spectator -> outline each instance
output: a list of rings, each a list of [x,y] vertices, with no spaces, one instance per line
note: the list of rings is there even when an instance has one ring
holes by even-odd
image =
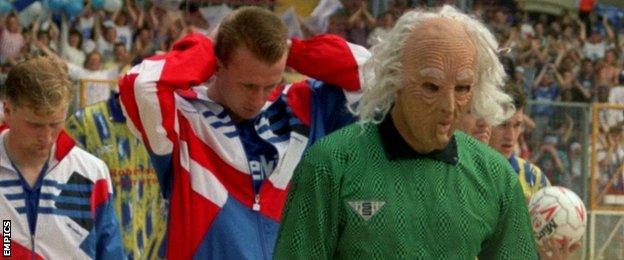
[[[529,90],[530,85],[526,84],[525,77],[525,71],[524,67],[520,66],[516,66],[514,69],[513,73],[511,76],[511,82],[521,87],[526,95],[530,93],[530,88]]]
[[[361,0],[359,7],[348,19],[347,40],[358,45],[367,46],[367,37],[372,27],[376,22],[375,18],[370,14],[367,8],[367,0]]]
[[[565,50],[564,42],[560,42],[557,47],[557,53],[558,55],[555,61],[556,66],[560,72],[569,71],[575,74],[580,70],[580,56],[578,56],[577,52],[569,50]]]
[[[34,21],[32,27],[32,31],[33,39],[30,44],[30,53],[37,56],[46,54],[43,51],[37,47],[38,43],[39,42],[55,52],[57,52],[58,48],[54,42],[50,40],[50,35],[48,31],[40,30],[40,21]],[[50,27],[53,28],[55,27]]]
[[[90,2],[88,3],[84,6],[82,14],[79,16],[78,21],[76,28],[81,34],[84,41],[85,40],[92,38],[92,34],[97,17],[93,14],[96,13],[92,10]]]
[[[569,183],[563,183],[565,176],[563,175],[569,175],[568,168],[569,170],[569,161],[566,153],[558,148],[558,137],[555,135],[548,135],[544,137],[542,144],[532,160],[534,162],[541,168],[553,185],[558,185],[569,186]]]
[[[195,3],[187,3],[186,5],[182,5],[181,8],[184,12],[184,20],[186,25],[192,28],[192,31],[207,35],[210,33],[209,28],[210,30],[210,25],[208,21],[204,18],[199,10],[199,6]]]
[[[545,64],[540,73],[533,83],[533,97],[536,101],[547,102],[554,102],[559,100],[560,92],[558,85],[553,79],[553,74],[557,72],[553,64]],[[532,144],[536,144],[542,141],[545,130],[550,118],[553,114],[553,108],[548,104],[539,104],[533,106],[532,115],[537,127],[533,132]]]
[[[596,80],[596,86],[605,86],[612,87],[618,84],[619,75],[620,69],[615,62],[618,60],[615,50],[611,49],[606,51],[604,58],[599,62],[599,68],[597,69]]]
[[[583,43],[582,48],[583,55],[593,61],[603,58],[607,49],[611,44],[614,40],[614,34],[611,28],[608,23],[608,21],[605,16],[603,19],[603,24],[605,28],[607,36],[607,40],[603,39],[603,38],[600,32],[597,28],[592,28],[589,38],[585,39],[585,33],[583,32],[580,33],[580,39]]]
[[[119,68],[120,74],[124,74],[127,69],[128,69],[133,57],[131,55],[125,48],[125,45],[122,43],[115,43],[113,53],[114,59],[108,59],[104,64],[104,68],[107,69],[115,68]]]
[[[599,143],[597,158],[600,171],[602,179],[601,183],[605,183],[611,175],[617,173],[619,168],[624,162],[624,137],[622,124],[612,127],[611,126],[608,130],[606,138],[604,142]]]
[[[383,39],[384,39],[385,35],[391,30],[394,25],[396,19],[393,14],[392,12],[385,12],[382,16],[380,21],[381,21],[380,25],[377,26],[369,35],[367,41],[368,46],[372,46],[376,44]]]
[[[135,40],[133,49],[132,53],[141,57],[147,57],[152,55],[157,51],[156,45],[153,40],[153,35],[151,29],[145,26],[138,30],[138,32]]]
[[[557,72],[557,70],[553,70],[553,75],[554,73],[561,94],[560,101],[567,102],[572,102],[574,92],[576,88],[576,77],[572,71],[563,71],[563,75]]]
[[[11,13],[5,19],[4,24],[4,28],[1,28],[0,43],[0,61],[2,62],[9,61],[15,61],[25,43],[21,27],[18,22],[17,18],[15,14]]]
[[[399,17],[405,13],[409,8],[408,1],[410,0],[393,0],[392,3],[392,4],[389,9],[389,11],[393,13],[394,17]]]
[[[572,25],[565,25],[563,28],[562,41],[566,50],[580,50],[581,46],[581,43],[578,36],[577,31]]]
[[[114,22],[113,28],[115,28],[117,37],[115,42],[120,42],[124,43],[127,49],[130,50],[132,46],[133,27],[131,23],[129,23],[128,18],[129,14],[132,17],[133,23],[136,19],[136,15],[134,11],[130,6],[126,5],[128,7],[127,11],[125,10],[119,10],[113,13],[112,19]],[[125,0],[127,4],[130,1]]]
[[[524,13],[523,16],[522,23],[520,26],[520,31],[522,38],[525,38],[534,37],[536,33],[534,28],[531,22],[527,13]]]
[[[102,55],[95,50],[87,55],[84,63],[80,65],[75,64],[68,60],[63,60],[67,63],[69,71],[69,76],[71,80],[77,81],[85,79],[106,80],[115,80],[118,76],[119,66],[108,69],[104,69],[102,65]],[[47,55],[52,57],[56,59],[62,59],[52,51],[40,42],[39,41],[38,47],[44,51]]]
[[[582,61],[581,69],[577,76],[577,83],[581,85],[583,97],[579,97],[578,101],[583,102],[588,102],[592,100],[592,93],[594,92],[595,80],[594,82],[595,73],[593,63],[590,59],[584,58]]]
[[[68,73],[71,80],[76,81],[88,80],[111,81],[116,80],[119,75],[119,68],[118,66],[107,69],[104,69],[102,65],[102,56],[96,50],[87,55],[85,62],[82,66],[80,65],[74,64],[66,60],[65,61],[68,67]],[[80,86],[86,88],[78,93],[78,98],[80,105],[89,105],[106,100],[110,97],[110,83],[99,83],[89,84],[91,85]],[[40,43],[38,47],[42,49],[47,55],[57,59],[61,59],[59,56]]]
[[[542,53],[541,40],[540,38],[533,38],[529,37],[525,43],[520,47],[519,46],[520,51],[519,55],[518,55],[515,60],[524,61],[520,63],[526,68],[524,69],[530,68],[534,68],[538,62],[542,63],[546,61],[546,54]],[[531,77],[528,82],[532,82],[535,78]],[[536,75],[534,74],[538,74],[534,72],[529,74]]]
[[[63,16],[61,26],[61,57],[69,62],[80,66],[85,63],[86,56],[81,48],[83,39],[81,33],[75,29],[71,29],[66,17]],[[38,46],[42,49],[42,44]]]
[[[558,141],[557,146],[561,151],[567,151],[569,145],[572,138],[572,134],[574,130],[574,119],[568,111],[561,111],[554,117],[559,119],[552,127],[554,134],[557,138]]]
[[[546,42],[547,36],[545,35],[544,26],[542,23],[537,23],[535,26],[535,34],[533,38],[539,40],[539,47],[542,48],[546,45]]]
[[[94,35],[96,43],[96,50],[109,60],[111,59],[113,51],[113,46],[117,38],[117,31],[114,26],[108,24],[104,25],[103,21],[103,17],[99,14],[97,14],[95,23],[94,28]]]
[[[348,19],[343,16],[345,15],[339,14],[335,14],[330,17],[328,23],[328,33],[334,34],[346,39],[347,37]]]
[[[161,44],[160,49],[164,51],[170,50],[174,42],[180,39],[185,35],[185,31],[187,28],[184,23],[182,16],[179,12],[168,11],[164,17],[164,21],[161,23],[159,23],[162,29],[160,29],[162,34],[160,40]],[[156,10],[162,10],[161,8]]]
[[[114,81],[119,77],[119,67],[115,67],[108,69],[102,69],[102,55],[95,51],[88,54],[84,66],[80,66],[67,62],[70,79],[80,82],[79,103],[79,105],[84,106],[91,105],[109,99],[111,94],[110,88],[114,85]],[[95,81],[105,81],[103,82],[93,82]]]
[[[511,28],[507,21],[507,14],[502,10],[497,10],[494,15],[494,17],[491,22],[489,26],[495,34],[506,35],[508,34]]]
[[[579,142],[575,142],[570,145],[569,155],[570,163],[570,173],[571,181],[572,185],[570,187],[574,192],[578,194],[582,194],[582,190],[580,189],[583,185],[581,177],[584,172],[588,172],[587,169],[583,169],[582,165],[583,157],[583,150],[581,145]]]

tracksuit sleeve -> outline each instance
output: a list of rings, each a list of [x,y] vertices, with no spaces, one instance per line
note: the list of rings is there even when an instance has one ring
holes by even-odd
[[[96,259],[125,259],[119,223],[116,217],[111,196],[106,203],[100,206],[99,213],[96,221],[97,222],[97,233],[98,235]]]
[[[212,42],[203,35],[191,33],[175,43],[171,51],[163,55],[158,55],[146,60],[134,67],[124,76],[119,80],[120,98],[129,129],[143,141],[151,155],[164,195],[167,196],[171,181],[171,156],[177,144],[178,137],[177,128],[177,116],[174,92],[188,90],[192,87],[207,81],[214,73],[216,62]]]
[[[369,58],[370,54],[366,48],[348,42],[336,35],[319,35],[306,40],[293,39],[288,57],[287,64],[298,72],[309,77],[337,86],[349,92],[360,90],[361,67]]]
[[[347,108],[357,102],[361,95],[362,67],[371,55],[364,47],[346,42],[343,38],[333,35],[320,35],[306,40],[293,39],[287,64],[298,72],[307,76],[311,79],[292,84],[285,91],[287,102],[297,117],[306,125],[312,128],[316,135],[322,136],[352,121],[352,117]]]
[[[96,244],[95,259],[125,259],[121,235],[121,228],[114,210],[112,180],[107,167],[102,161],[100,169],[103,173],[104,177],[95,181],[91,197],[91,205],[93,214],[95,214],[95,228]]]

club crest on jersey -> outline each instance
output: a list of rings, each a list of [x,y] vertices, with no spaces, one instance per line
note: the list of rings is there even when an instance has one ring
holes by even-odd
[[[370,201],[360,200],[358,201],[347,201],[348,205],[363,219],[367,221],[371,218],[385,205],[385,201]]]

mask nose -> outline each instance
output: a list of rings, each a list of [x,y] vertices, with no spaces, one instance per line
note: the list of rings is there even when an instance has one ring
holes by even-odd
[[[454,113],[456,108],[454,92],[451,87],[446,89],[450,89],[452,90],[445,92],[447,93],[441,93],[442,95],[440,96],[438,104],[442,110],[444,112],[448,114],[452,114]]]

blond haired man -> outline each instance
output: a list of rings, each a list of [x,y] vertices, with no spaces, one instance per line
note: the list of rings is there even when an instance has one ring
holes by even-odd
[[[50,58],[39,57],[18,64],[9,72],[6,83],[6,95],[4,103],[5,125],[0,126],[0,218],[11,222],[11,238],[9,254],[19,259],[31,258],[60,259],[65,258],[90,259],[123,259],[123,254],[119,233],[119,227],[111,204],[112,190],[108,169],[102,161],[74,146],[72,139],[64,133],[63,128],[72,91],[72,85],[68,78],[67,67]]]
[[[359,66],[369,55],[363,47],[349,44],[337,36],[321,35],[305,40],[292,39],[289,44],[286,27],[274,13],[257,7],[244,7],[237,10],[220,24],[215,43],[202,35],[191,33],[175,44],[170,52],[147,59],[133,68],[120,80],[120,93],[128,124],[142,138],[152,157],[165,197],[170,198],[167,257],[186,259],[271,259],[281,219],[282,210],[293,171],[304,150],[316,140],[353,119],[345,105],[356,103],[360,89]],[[282,85],[283,72],[287,65],[312,79],[288,85]]]

